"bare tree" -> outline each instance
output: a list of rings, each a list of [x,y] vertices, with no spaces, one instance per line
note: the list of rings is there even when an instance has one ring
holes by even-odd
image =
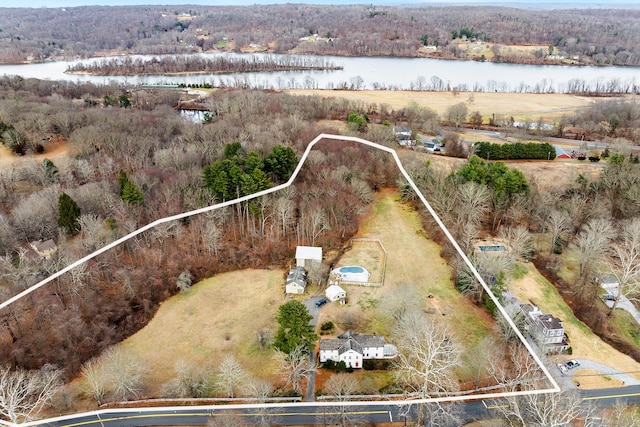
[[[337,374],[332,374],[325,384],[324,390],[331,398],[340,402],[348,401],[350,397],[354,395],[358,389],[358,382],[354,376],[346,373],[339,373]],[[325,420],[332,425],[336,425],[342,427],[358,425],[363,421],[360,415],[351,411],[349,406],[343,405],[338,405],[331,408]]]
[[[241,385],[246,378],[246,373],[238,361],[232,356],[229,354],[217,368],[216,383],[217,386],[226,397],[234,397],[236,391]]]
[[[399,353],[396,362],[397,369],[395,375],[397,381],[405,386],[409,391],[418,393],[421,398],[426,398],[438,395],[445,395],[458,389],[453,370],[455,366],[459,365],[461,352],[460,348],[453,340],[452,336],[444,326],[435,324],[432,319],[420,312],[416,312],[404,317],[397,327],[397,340]]]
[[[534,249],[533,241],[526,227],[522,226],[517,226],[515,227],[500,227],[498,233],[498,237],[508,245],[509,253],[513,264],[520,259],[527,260],[531,259]]]
[[[621,295],[625,294],[629,299],[640,300],[640,219],[636,218],[624,224],[619,237],[615,243],[611,244],[611,255],[607,260],[607,264],[611,273],[618,280],[617,294],[613,304],[609,312],[609,317],[613,314],[618,303]]]
[[[570,219],[566,212],[557,210],[553,210],[549,215],[548,220],[548,224],[551,235],[549,254],[556,252],[557,253],[561,253],[562,247],[561,234],[569,230],[570,224]]]
[[[599,265],[602,261],[609,247],[609,242],[615,235],[614,230],[609,221],[604,219],[595,219],[588,222],[574,243],[574,247],[577,253],[579,268],[577,281],[577,285],[580,290],[579,297],[584,297],[587,286],[591,281],[594,272],[599,269]]]
[[[533,394],[506,398],[495,405],[502,414],[509,426],[551,426],[570,425],[579,421],[584,427],[594,427],[600,424],[600,420],[595,417],[593,407],[586,403],[577,392],[564,391],[559,393]]]
[[[179,291],[183,293],[186,292],[190,289],[192,282],[192,274],[187,270],[183,270],[185,271],[181,272],[176,283],[176,286],[181,290]]]
[[[211,383],[206,375],[206,371],[197,366],[187,363],[183,360],[180,360],[175,363],[174,368],[176,376],[169,382],[163,385],[163,394],[167,396],[186,398],[201,398],[207,396],[211,388]]]
[[[0,415],[15,423],[28,421],[37,415],[42,406],[49,402],[57,390],[62,384],[62,376],[60,371],[50,365],[46,365],[39,370],[25,370],[20,368],[13,370],[8,366],[0,366]]]
[[[143,377],[143,368],[137,357],[131,353],[119,347],[108,349],[105,355],[105,361],[108,374],[110,389],[115,400],[126,400],[137,397],[142,390],[143,386],[142,375]]]
[[[603,411],[602,415],[603,427],[623,427],[636,426],[640,424],[640,410],[637,406],[627,405],[619,401],[618,400],[614,406]]]
[[[279,372],[285,380],[286,384],[292,388],[295,392],[299,393],[301,389],[301,385],[302,381],[306,380],[311,373],[315,370],[315,366],[309,366],[309,358],[305,350],[304,346],[298,346],[288,354],[280,351],[276,351],[276,357],[279,363]]]
[[[466,117],[468,113],[468,108],[465,103],[461,102],[451,106],[447,108],[446,113],[447,120],[457,128],[466,121]]]
[[[102,404],[107,393],[107,373],[105,369],[104,358],[97,357],[88,361],[82,366],[81,373],[85,381],[85,391],[95,400],[98,405]]]

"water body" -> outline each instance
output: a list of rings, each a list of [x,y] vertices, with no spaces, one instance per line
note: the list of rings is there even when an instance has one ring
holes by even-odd
[[[577,86],[587,90],[640,92],[640,68],[624,67],[592,67],[506,64],[474,61],[457,61],[422,58],[364,57],[345,57],[329,56],[323,57],[344,69],[333,71],[307,71],[213,74],[122,76],[99,76],[64,74],[69,65],[93,60],[51,62],[34,64],[0,65],[0,75],[18,75],[28,78],[85,82],[104,84],[112,82],[135,85],[144,84],[210,84],[214,86],[241,87],[265,89],[328,89],[451,90],[455,87],[464,90],[499,92],[576,92],[571,89]],[[209,53],[192,55],[222,55],[231,56],[254,55],[258,57],[266,54]],[[153,56],[135,56],[150,59]]]

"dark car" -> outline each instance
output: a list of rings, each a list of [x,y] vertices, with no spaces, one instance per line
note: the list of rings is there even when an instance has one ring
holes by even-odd
[[[319,307],[327,303],[328,302],[326,298],[322,298],[315,303],[316,307]]]
[[[573,359],[566,362],[565,365],[567,369],[572,369],[578,367],[580,364],[579,360]]]

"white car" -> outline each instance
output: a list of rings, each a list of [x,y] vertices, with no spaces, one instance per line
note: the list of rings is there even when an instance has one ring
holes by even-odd
[[[567,361],[564,366],[567,368],[565,369],[573,369],[579,366],[580,366],[580,362],[578,360],[574,359]]]

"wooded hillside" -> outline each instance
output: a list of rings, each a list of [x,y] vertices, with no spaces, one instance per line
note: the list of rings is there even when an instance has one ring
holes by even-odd
[[[602,65],[640,65],[640,34],[637,29],[640,10],[602,9],[578,9],[526,10],[514,8],[486,6],[442,7],[274,5],[248,6],[146,6],[19,9],[3,8],[0,17],[0,63],[7,63],[93,56],[118,53],[141,54],[166,54],[221,50],[242,50],[307,53],[359,56],[379,55],[396,56],[417,56],[419,47],[426,45],[436,48],[438,57],[463,59],[477,57],[461,46],[460,41],[473,40],[492,43],[483,59],[507,62],[544,63],[552,53],[555,57],[578,58],[579,63]],[[501,50],[500,46],[539,46],[530,53],[525,49]]]

